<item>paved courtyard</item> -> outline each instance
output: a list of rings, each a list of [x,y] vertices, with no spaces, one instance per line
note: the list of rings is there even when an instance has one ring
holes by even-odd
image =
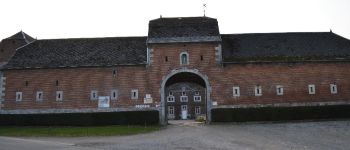
[[[184,122],[176,122],[172,125],[170,125],[159,131],[151,133],[128,136],[98,137],[59,138],[14,138],[0,137],[0,149],[12,150],[5,146],[13,146],[14,149],[21,148],[21,142],[26,149],[31,149],[31,145],[35,149],[41,149],[40,145],[42,145],[42,149],[62,149],[71,150],[75,149],[108,150],[143,150],[147,149],[172,150],[201,150],[205,149],[226,150],[236,149],[253,150],[261,149],[274,150],[288,149],[309,150],[341,150],[350,149],[350,120],[344,121],[305,122],[283,123],[234,123],[207,125]],[[17,144],[10,144],[15,141]]]

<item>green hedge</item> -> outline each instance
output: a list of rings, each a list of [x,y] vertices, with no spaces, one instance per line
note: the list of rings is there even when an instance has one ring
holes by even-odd
[[[350,118],[350,105],[338,105],[334,106],[326,106],[290,107],[276,107],[254,108],[232,108],[212,109],[212,122],[235,122],[258,121],[277,121],[298,120],[302,120],[325,119],[333,119],[346,118]]]
[[[49,114],[0,114],[0,125],[5,126],[13,125],[18,126],[83,126],[116,125],[143,125],[158,124],[159,120],[159,115],[158,111],[132,111],[130,112],[112,112],[90,113],[71,113]]]

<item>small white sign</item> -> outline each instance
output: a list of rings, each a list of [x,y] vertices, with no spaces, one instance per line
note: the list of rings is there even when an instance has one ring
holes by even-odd
[[[146,97],[144,99],[144,104],[149,104],[153,102],[153,100],[151,96],[151,94],[146,94]]]
[[[109,108],[110,106],[110,97],[108,96],[99,96],[98,99],[98,107],[101,108]]]
[[[217,104],[218,106],[217,101],[213,101],[212,104],[213,106],[217,106]]]
[[[149,108],[151,106],[149,105],[135,105],[136,108]]]

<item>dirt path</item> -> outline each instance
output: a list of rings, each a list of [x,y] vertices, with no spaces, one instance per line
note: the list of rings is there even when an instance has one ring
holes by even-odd
[[[44,140],[75,144],[76,146],[110,150],[114,149],[121,150],[143,150],[147,149],[172,150],[191,150],[216,149],[220,150],[243,149],[249,150],[262,149],[274,150],[287,149],[294,149],[331,150],[343,150],[350,148],[350,121],[328,121],[326,122],[311,122],[289,123],[258,123],[236,124],[218,124],[214,125],[192,124],[183,124],[169,125],[164,129],[151,133],[128,136],[100,137],[61,138],[34,138],[38,140]]]

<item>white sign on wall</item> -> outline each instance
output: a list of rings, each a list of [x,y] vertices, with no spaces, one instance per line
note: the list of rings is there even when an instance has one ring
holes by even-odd
[[[146,94],[145,98],[144,99],[144,104],[148,104],[153,102],[153,100],[151,96],[151,94]]]
[[[149,108],[151,106],[149,105],[135,105],[136,108]]]
[[[99,96],[98,99],[98,107],[101,108],[109,108],[110,106],[110,96]]]

